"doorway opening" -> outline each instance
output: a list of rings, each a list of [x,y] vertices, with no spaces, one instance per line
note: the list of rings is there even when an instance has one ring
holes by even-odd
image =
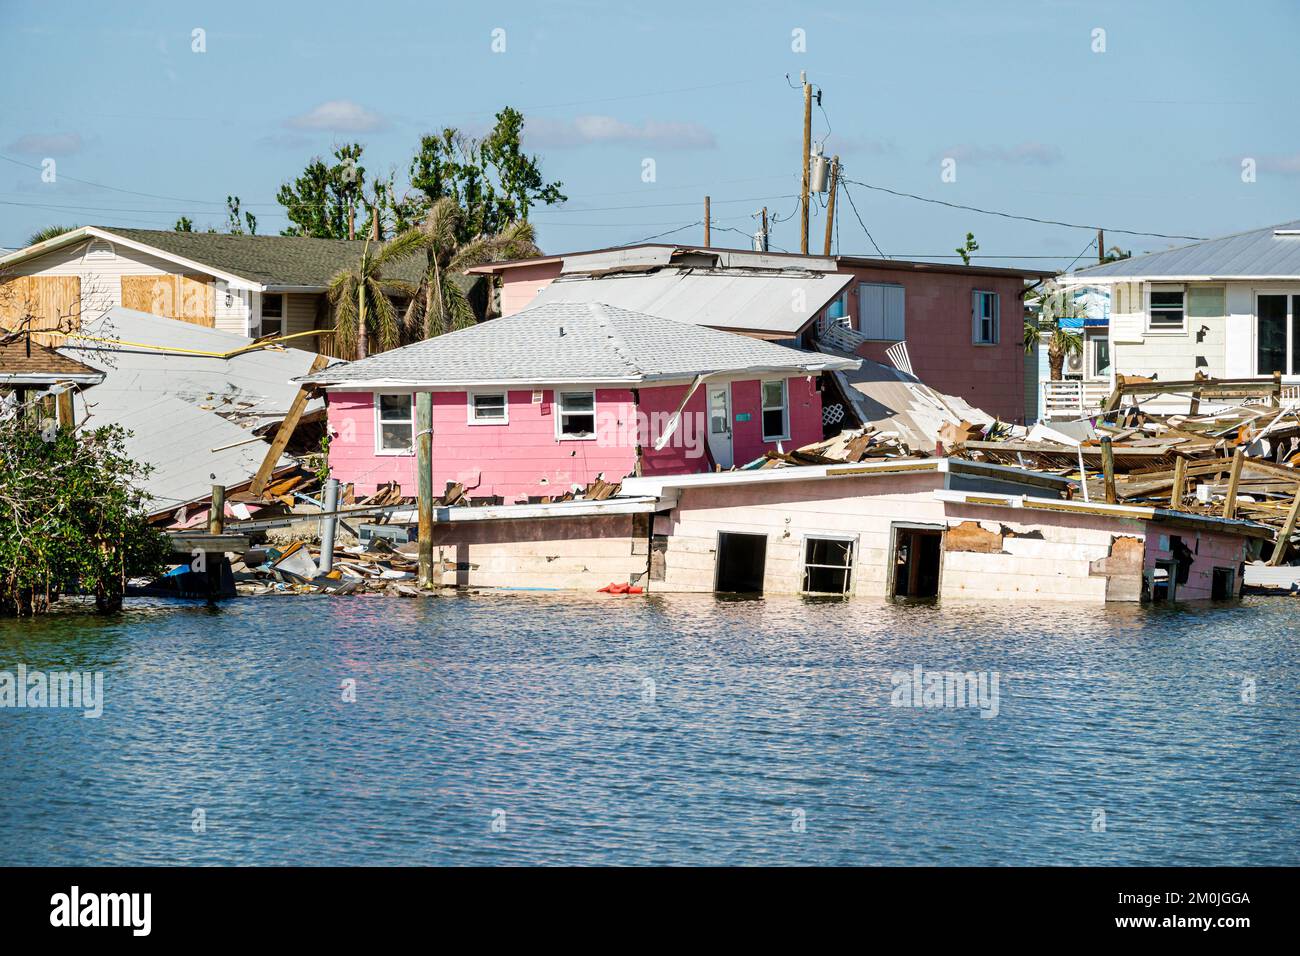
[[[1230,567],[1214,567],[1212,573],[1212,587],[1211,600],[1227,600],[1233,597],[1235,578],[1235,569]]]
[[[767,540],[766,535],[728,532],[720,532],[718,538],[715,591],[731,593],[762,593]]]
[[[894,526],[893,567],[893,597],[931,598],[938,596],[939,588],[942,547],[942,530],[937,529]]]

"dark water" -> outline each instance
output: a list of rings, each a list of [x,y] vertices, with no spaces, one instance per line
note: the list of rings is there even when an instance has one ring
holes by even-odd
[[[0,668],[103,670],[106,702],[100,720],[69,710],[0,709],[0,864],[688,864],[1300,864],[1296,601],[1258,598],[1239,605],[1173,609],[950,605],[938,607],[701,597],[594,598],[519,593],[430,599],[257,598],[234,601],[213,612],[194,605],[135,605],[117,621],[66,613],[35,623],[0,622]],[[891,673],[917,666],[999,673],[999,713],[890,707]],[[356,702],[341,700],[346,679],[356,680]],[[1257,682],[1254,703],[1241,699],[1245,679]],[[205,811],[206,831],[192,832],[195,808]]]

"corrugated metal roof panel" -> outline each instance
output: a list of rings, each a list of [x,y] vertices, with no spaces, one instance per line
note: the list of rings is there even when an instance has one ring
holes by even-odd
[[[1069,278],[1088,279],[1176,279],[1200,277],[1230,279],[1239,277],[1300,278],[1300,235],[1277,235],[1277,230],[1300,230],[1300,220],[1199,242],[1176,248],[1092,267],[1069,274]]]
[[[540,292],[534,301],[536,305],[598,302],[683,323],[784,338],[796,335],[854,280],[851,273],[802,273],[777,274],[666,268],[652,273],[618,274],[597,277],[561,276]]]

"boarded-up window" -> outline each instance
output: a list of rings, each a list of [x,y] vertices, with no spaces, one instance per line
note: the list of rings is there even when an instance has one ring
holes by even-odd
[[[899,342],[905,338],[905,294],[902,285],[863,283],[859,285],[859,332],[868,339]]]
[[[81,279],[76,276],[19,276],[0,282],[0,327],[9,330],[23,328],[32,331],[58,329],[66,332],[80,327],[81,311]],[[64,345],[62,338],[39,337],[35,340],[45,344]]]
[[[165,317],[172,318],[212,328],[215,323],[215,301],[213,283],[202,278],[180,275],[159,275],[155,276],[121,276],[122,307]]]

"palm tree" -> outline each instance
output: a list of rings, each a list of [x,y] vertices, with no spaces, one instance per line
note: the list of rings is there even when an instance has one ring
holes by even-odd
[[[399,318],[390,296],[413,296],[416,288],[406,281],[383,277],[383,271],[386,267],[415,255],[429,241],[420,231],[412,230],[379,245],[373,252],[368,238],[355,268],[342,270],[333,277],[328,288],[328,296],[334,310],[336,344],[341,353],[347,351],[347,343],[355,342],[354,357],[358,359],[366,357],[370,331],[376,332],[381,352],[400,345]]]
[[[1041,293],[1038,298],[1040,312],[1036,323],[1031,317],[1025,320],[1024,344],[1026,352],[1030,352],[1043,334],[1047,332],[1048,360],[1051,381],[1062,380],[1064,363],[1067,355],[1082,352],[1082,338],[1080,334],[1062,325],[1062,319],[1082,317],[1083,313],[1071,294],[1067,295],[1065,290],[1058,289]]]
[[[414,338],[427,338],[474,325],[477,318],[464,288],[454,280],[472,267],[492,262],[540,256],[532,225],[524,221],[511,223],[497,235],[477,238],[462,243],[456,238],[465,213],[451,197],[442,197],[435,201],[420,224],[413,231],[424,238],[427,263],[424,275],[403,319],[407,334]]]

